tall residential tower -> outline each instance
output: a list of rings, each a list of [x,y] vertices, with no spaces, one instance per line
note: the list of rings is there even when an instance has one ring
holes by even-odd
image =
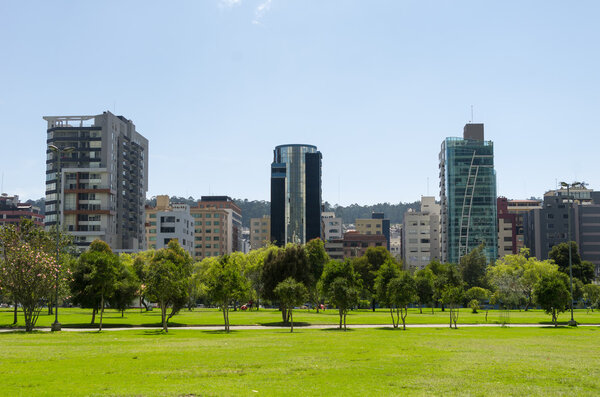
[[[290,243],[303,244],[310,240],[321,236],[321,162],[322,156],[316,146],[295,144],[277,146],[274,151],[274,158],[271,168],[271,241],[280,246]]]
[[[467,124],[464,128],[463,138],[449,137],[442,143],[439,157],[441,214],[441,254],[443,262],[459,263],[460,258],[481,244],[484,244],[484,252],[488,262],[497,260],[496,179],[494,164],[493,141],[484,141],[484,124]]]
[[[95,239],[103,239],[113,250],[134,251],[145,248],[145,222],[144,210],[148,181],[148,140],[138,133],[132,121],[107,111],[99,115],[81,116],[57,116],[43,117],[47,122],[47,149],[45,226],[50,227],[56,225],[58,209],[61,217],[60,227],[74,236],[76,245],[83,249]],[[51,150],[50,144],[60,149],[75,148],[69,152],[58,152]],[[58,153],[62,153],[60,161],[60,178],[57,178],[58,166]],[[60,204],[56,199],[60,192]]]

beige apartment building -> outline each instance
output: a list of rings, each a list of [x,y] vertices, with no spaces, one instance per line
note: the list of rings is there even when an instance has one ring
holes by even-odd
[[[403,254],[403,259],[407,268],[423,269],[430,261],[435,259],[439,260],[441,256],[440,247],[440,205],[435,202],[435,197],[427,197],[423,196],[421,199],[421,207],[419,212],[411,210],[405,213],[403,226],[402,241],[401,246]]]
[[[359,234],[368,235],[383,235],[383,228],[382,224],[384,219],[355,219],[355,226],[356,230]]]
[[[270,241],[271,219],[269,215],[265,215],[261,218],[251,218],[250,227],[250,247],[252,250],[267,246]]]

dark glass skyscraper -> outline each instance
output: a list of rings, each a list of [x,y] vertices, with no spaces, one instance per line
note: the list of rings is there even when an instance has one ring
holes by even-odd
[[[446,138],[441,147],[439,168],[440,172],[441,226],[441,255],[444,262],[458,263],[461,257],[483,243],[485,256],[489,262],[497,259],[496,179],[494,164],[493,142],[484,140],[484,124],[465,124],[463,138]]]
[[[321,162],[322,156],[315,146],[298,144],[276,146],[274,153],[274,158],[271,168],[271,241],[280,246],[290,243],[303,244],[310,240],[321,236]]]

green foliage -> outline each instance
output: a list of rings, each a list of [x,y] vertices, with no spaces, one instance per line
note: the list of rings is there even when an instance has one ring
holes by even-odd
[[[538,282],[535,287],[534,293],[536,302],[546,313],[551,315],[553,323],[557,326],[557,318],[559,313],[564,312],[570,301],[571,297],[568,287],[568,280],[565,274],[560,272],[556,272],[549,275],[544,275]]]
[[[290,277],[278,284],[274,291],[278,298],[283,308],[289,311],[290,317],[291,332],[293,332],[293,308],[303,303],[308,295],[308,291],[303,284],[294,280],[294,279]]]
[[[469,300],[468,307],[472,309],[472,313],[475,314],[477,314],[479,309],[480,309],[480,304],[479,300],[475,299]]]
[[[161,319],[164,332],[168,332],[168,320],[176,314],[187,303],[190,278],[192,271],[192,259],[189,253],[182,248],[176,239],[169,242],[167,247],[156,251],[150,261],[142,272],[144,275],[145,293],[148,298],[158,303],[161,309]],[[171,311],[167,317],[167,308],[171,306]]]
[[[587,307],[593,311],[594,308],[598,308],[600,304],[600,285],[588,284],[583,287],[583,298],[585,302]]]
[[[305,249],[301,245],[289,244],[284,248],[269,250],[263,264],[261,276],[263,288],[263,295],[266,299],[273,300],[277,299],[274,289],[282,281],[290,277],[306,285],[310,285],[312,281],[312,276],[309,270],[309,264]],[[282,321],[287,322],[288,320],[286,311],[282,309]]]
[[[62,283],[64,275],[61,265],[57,263],[52,251],[52,242],[50,234],[38,228],[30,221],[22,221],[18,228],[13,225],[3,225],[0,229],[0,291],[4,294],[8,294],[12,300],[21,304],[25,320],[26,331],[31,332],[35,325],[43,305],[51,302],[50,298],[58,287],[57,282]]]
[[[376,296],[379,302],[384,306],[389,307],[393,307],[392,303],[388,299],[388,285],[391,280],[396,278],[400,276],[401,272],[400,266],[394,261],[388,260],[378,269],[377,275],[375,279],[374,288]]]
[[[310,282],[306,286],[308,290],[310,299],[317,309],[320,303],[320,297],[318,291],[317,285],[323,272],[324,266],[330,259],[325,250],[324,244],[322,240],[318,238],[306,242],[305,248],[308,264],[308,269],[310,278]]]
[[[340,323],[338,328],[346,330],[346,320],[347,314],[350,309],[358,304],[360,282],[359,275],[353,270],[352,263],[348,260],[341,262],[333,260],[325,265],[321,281],[324,294],[332,304],[336,306],[338,310]]]
[[[104,241],[97,239],[92,242],[89,247],[79,258],[79,263],[74,272],[74,282],[72,285],[72,290],[76,299],[81,299],[86,302],[93,302],[99,304],[100,314],[99,330],[102,330],[104,308],[106,303],[111,297],[115,290],[119,274],[119,257],[113,253],[109,246]]]
[[[214,302],[219,306],[223,313],[225,331],[230,332],[229,319],[229,306],[232,302],[242,300],[247,296],[249,289],[249,282],[243,275],[243,270],[240,262],[228,255],[224,255],[216,261],[212,261],[209,267],[204,274],[204,282],[209,299]]]
[[[361,276],[363,291],[369,296],[373,298],[372,303],[372,309],[375,310],[375,299],[376,295],[375,284],[375,280],[378,274],[379,269],[384,263],[389,262],[397,263],[396,261],[385,247],[369,247],[365,252],[365,254],[361,257],[354,259],[353,264],[354,270]]]
[[[434,282],[435,276],[431,270],[427,268],[420,270],[416,272],[415,277],[415,283],[417,298],[419,305],[420,312],[422,313],[422,305],[429,303],[433,306],[435,289],[434,290],[435,285]]]
[[[401,317],[403,324],[403,328],[405,331],[405,321],[408,310],[408,305],[417,299],[416,286],[414,279],[407,272],[403,271],[395,278],[391,279],[387,285],[387,290],[386,299],[389,305],[392,316],[392,323],[394,328],[399,327],[399,316]],[[392,309],[396,309],[396,316],[395,321]]]
[[[125,311],[138,294],[140,287],[140,281],[137,276],[130,256],[126,254],[121,254],[118,269],[118,273],[113,294],[108,299],[111,307],[120,310],[123,316]]]
[[[462,286],[447,285],[447,286],[443,288],[441,296],[441,302],[449,308],[450,314],[450,329],[454,323],[455,330],[457,327],[457,323],[459,311],[459,307],[460,303],[463,299],[464,295],[464,291]]]
[[[466,284],[467,288],[474,287],[479,287],[486,288],[488,284],[486,277],[487,260],[483,251],[485,246],[481,244],[466,255],[460,258],[459,269],[463,280]]]
[[[489,299],[491,295],[491,291],[488,291],[490,290],[479,287],[472,287],[465,292],[465,297],[464,295],[465,300],[469,301],[476,300],[479,302]]]
[[[593,263],[586,261],[582,261],[578,248],[577,243],[573,241],[570,242],[571,250],[572,267],[573,271],[572,277],[580,279],[584,284],[588,284],[593,281],[595,276]],[[556,244],[549,253],[549,259],[553,260],[558,266],[559,270],[565,274],[570,276],[569,257],[569,243],[564,243]]]

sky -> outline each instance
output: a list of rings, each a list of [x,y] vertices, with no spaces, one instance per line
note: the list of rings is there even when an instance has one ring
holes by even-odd
[[[411,202],[425,195],[439,196],[438,159],[441,143],[446,137],[461,136],[466,122],[485,123],[485,139],[494,141],[498,194],[513,199],[539,197],[562,181],[586,181],[592,189],[599,189],[600,67],[600,1],[457,1],[192,0],[171,2],[153,1],[0,1],[0,156],[1,190],[24,200],[45,196],[46,124],[42,116],[101,114],[105,109],[132,120],[137,130],[149,140],[149,197],[161,194],[186,197],[213,194],[253,200],[270,200],[270,165],[275,145],[294,143],[314,144],[322,153],[322,200],[342,205]]]

